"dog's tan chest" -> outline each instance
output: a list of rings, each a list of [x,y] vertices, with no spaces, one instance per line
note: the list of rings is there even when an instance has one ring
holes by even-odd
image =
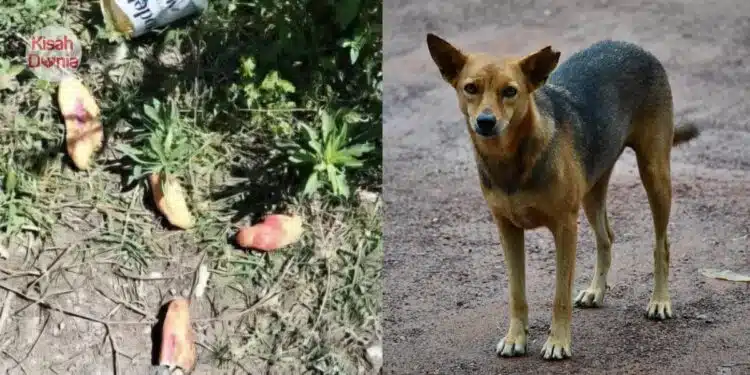
[[[521,228],[526,229],[533,229],[547,225],[549,217],[544,212],[533,207],[526,207],[519,209],[510,211],[506,216],[512,223]]]
[[[531,203],[539,201],[525,194],[520,194],[517,196],[509,196],[500,192],[492,191],[485,191],[485,198],[488,204],[493,211],[500,214],[518,227],[529,230],[549,225],[551,217],[541,206]]]

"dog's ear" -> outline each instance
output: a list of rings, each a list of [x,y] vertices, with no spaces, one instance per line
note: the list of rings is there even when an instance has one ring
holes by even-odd
[[[560,57],[560,52],[552,50],[551,46],[548,46],[540,50],[523,58],[519,63],[520,68],[527,78],[529,84],[532,91],[544,84],[549,75],[557,65]]]
[[[467,58],[465,54],[443,39],[431,33],[428,33],[426,39],[427,44],[432,58],[439,70],[443,78],[452,85],[455,86],[455,81],[465,65]]]

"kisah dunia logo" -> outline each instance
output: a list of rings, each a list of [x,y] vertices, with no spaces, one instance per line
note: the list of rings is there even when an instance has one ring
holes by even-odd
[[[29,69],[40,79],[55,82],[62,80],[66,76],[74,74],[81,64],[82,48],[80,41],[72,31],[64,27],[58,26],[48,26],[39,30],[32,35],[27,46],[26,57],[26,62]]]

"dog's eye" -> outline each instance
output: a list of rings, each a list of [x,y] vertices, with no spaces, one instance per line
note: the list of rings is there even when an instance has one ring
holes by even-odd
[[[506,98],[510,98],[514,97],[517,93],[517,89],[515,87],[511,86],[506,86],[508,87],[503,88],[501,92],[501,95]]]
[[[467,83],[464,87],[464,91],[468,94],[472,95],[477,93],[478,92],[478,88],[476,84],[472,83]]]

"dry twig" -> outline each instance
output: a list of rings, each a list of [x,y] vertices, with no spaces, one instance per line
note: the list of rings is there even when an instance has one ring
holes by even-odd
[[[0,334],[1,334],[9,316],[9,314],[11,307],[15,294],[10,292],[6,292],[6,297],[2,307],[2,311],[0,311]]]

